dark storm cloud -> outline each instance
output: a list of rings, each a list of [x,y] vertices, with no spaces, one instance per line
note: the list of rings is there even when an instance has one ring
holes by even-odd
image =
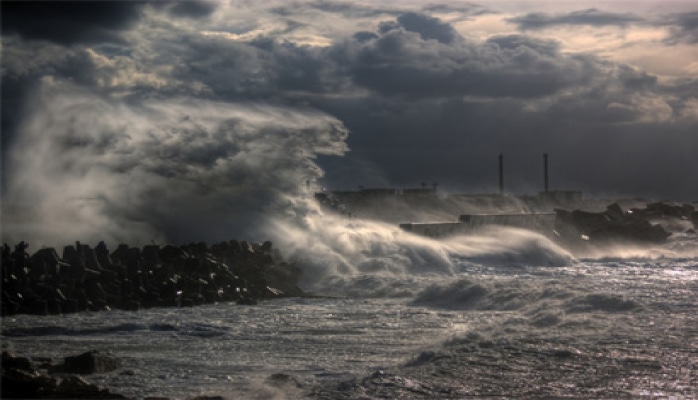
[[[349,40],[332,48],[330,52],[336,63],[344,68],[356,84],[387,95],[402,95],[414,98],[473,95],[503,97],[511,96],[525,98],[549,95],[567,87],[583,84],[595,73],[593,61],[584,57],[573,57],[560,54],[554,42],[530,38],[518,35],[491,38],[482,44],[467,41],[456,33],[451,26],[443,23],[434,18],[408,13],[393,21],[382,23],[379,28],[379,36],[372,40],[370,35],[362,34],[360,40]]]
[[[120,41],[119,33],[138,19],[145,2],[141,1],[2,1],[2,31],[3,35],[14,33],[28,39],[40,39],[68,45],[76,43],[98,43],[108,41]]]
[[[217,98],[228,100],[250,99],[283,100],[284,93],[293,91],[323,93],[341,83],[341,79],[326,75],[333,70],[321,56],[321,50],[312,47],[300,46],[287,42],[280,42],[264,38],[259,38],[247,43],[238,42],[215,37],[187,36],[172,44],[172,49],[179,48],[178,52],[170,55],[173,68],[171,76],[177,80],[202,83],[210,93]]]
[[[171,13],[177,16],[193,18],[200,18],[209,16],[216,10],[217,4],[212,1],[202,0],[184,0],[182,1],[173,1],[174,4],[170,10]]]
[[[350,2],[336,1],[322,1],[298,2],[289,2],[283,6],[274,7],[271,11],[282,16],[289,16],[298,15],[300,10],[315,10],[323,12],[342,15],[347,18],[361,18],[378,16],[383,15],[399,15],[401,12],[395,9],[363,5]]]
[[[423,14],[413,13],[407,13],[400,15],[397,19],[397,23],[407,31],[418,33],[423,40],[433,39],[445,44],[453,42],[459,35],[451,25],[443,22],[437,18],[434,18]]]
[[[565,53],[558,42],[521,35],[501,35],[478,42],[463,37],[449,24],[430,15],[407,12],[392,17],[384,10],[331,2],[318,2],[274,9],[276,17],[292,20],[310,9],[358,18],[359,14],[371,18],[371,27],[364,25],[324,48],[289,42],[278,31],[261,34],[251,40],[228,34],[240,25],[202,34],[201,29],[213,29],[197,18],[182,19],[171,30],[133,31],[129,36],[141,53],[102,51],[99,45],[90,50],[46,45],[21,53],[32,41],[4,42],[3,78],[13,75],[18,90],[48,74],[90,88],[90,94],[116,95],[125,102],[146,98],[166,99],[176,96],[220,102],[246,102],[323,111],[338,119],[352,132],[347,141],[352,150],[346,157],[322,158],[330,188],[356,188],[356,184],[406,186],[435,181],[461,191],[487,191],[496,189],[496,156],[503,152],[507,156],[508,191],[538,191],[541,153],[548,152],[556,163],[552,182],[556,188],[645,194],[660,193],[679,197],[698,196],[690,185],[672,185],[668,177],[694,174],[697,163],[687,154],[698,151],[694,133],[695,121],[681,116],[690,114],[698,83],[693,78],[671,86],[641,69],[605,62],[590,55]],[[233,147],[217,146],[211,135],[205,145],[194,147],[146,172],[154,174],[178,173],[177,164],[207,169],[238,151]],[[151,85],[135,78],[144,73],[153,73],[159,82]],[[154,11],[170,16],[171,7],[162,7]],[[168,118],[168,125],[177,126],[176,118]],[[282,122],[283,114],[274,114]]]
[[[588,10],[575,11],[570,13],[553,15],[544,13],[531,13],[521,16],[508,19],[508,21],[517,25],[522,30],[544,29],[553,26],[565,25],[612,26],[623,26],[634,23],[640,23],[644,22],[643,18],[630,14],[623,14],[607,12],[593,8]]]

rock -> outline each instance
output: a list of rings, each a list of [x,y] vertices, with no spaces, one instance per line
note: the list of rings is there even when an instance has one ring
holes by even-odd
[[[666,217],[683,218],[688,219],[692,212],[695,210],[694,207],[688,204],[676,205],[678,204],[670,204],[663,202],[658,202],[654,203],[647,204],[647,209],[653,211],[659,211]]]
[[[77,398],[92,397],[101,391],[96,385],[90,383],[80,376],[72,375],[66,375],[60,382],[57,387],[58,391],[67,394],[69,394]]]
[[[31,372],[17,369],[4,370],[2,377],[2,399],[21,398],[27,399],[38,398],[49,398],[55,391],[57,387],[57,383],[56,379],[42,375],[35,371]]]
[[[614,203],[608,206],[607,207],[605,214],[612,220],[618,221],[622,221],[625,220],[626,216],[625,212],[624,212],[621,207],[618,203]]]
[[[600,213],[595,213],[578,210],[570,212],[563,210],[556,210],[556,230],[566,239],[577,239],[583,235],[595,244],[611,241],[646,242],[653,242],[657,243],[665,241],[671,234],[660,225],[654,225],[649,222],[645,213],[641,210],[634,209],[632,213],[624,213],[619,204],[615,203],[608,206],[606,212]]]
[[[23,357],[19,357],[8,351],[4,351],[2,354],[2,368],[6,370],[11,369],[16,369],[28,371],[33,371],[34,369],[31,363],[27,358]]]
[[[75,356],[65,357],[63,371],[67,373],[80,374],[99,374],[113,371],[121,367],[121,361],[112,355],[107,353],[103,353],[96,350],[94,350]]]
[[[132,310],[156,306],[194,306],[222,301],[237,301],[241,304],[256,304],[259,300],[279,297],[306,296],[297,285],[302,271],[298,268],[283,262],[280,253],[270,241],[258,243],[232,240],[208,246],[204,243],[196,243],[183,246],[163,245],[147,245],[141,250],[122,243],[111,255],[103,241],[93,249],[79,242],[63,248],[63,258],[53,249],[41,249],[30,258],[26,251],[28,245],[22,241],[12,253],[6,244],[2,249],[2,316],[25,312],[40,315],[68,313],[88,310],[97,311],[118,308]]]
[[[266,380],[266,382],[276,387],[293,386],[297,388],[301,388],[302,386],[298,380],[294,377],[288,374],[284,373],[276,373],[269,376]]]
[[[260,246],[259,250],[263,253],[267,254],[272,252],[273,245],[271,241],[266,241]]]

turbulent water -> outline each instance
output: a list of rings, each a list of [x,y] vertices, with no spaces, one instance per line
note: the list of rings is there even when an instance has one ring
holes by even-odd
[[[88,378],[117,392],[134,397],[163,396],[181,400],[201,394],[253,399],[284,398],[359,399],[388,398],[696,398],[698,394],[698,266],[696,238],[680,234],[658,249],[628,249],[622,256],[577,259],[539,235],[513,230],[490,231],[438,243],[366,224],[354,223],[329,246],[335,249],[350,244],[363,259],[345,259],[338,265],[328,249],[310,249],[314,262],[307,262],[304,285],[323,297],[268,301],[255,306],[220,304],[189,308],[150,309],[137,312],[117,311],[42,317],[23,315],[3,318],[2,341],[22,355],[59,358],[92,349],[112,352],[124,361],[122,370]],[[303,261],[297,252],[288,256]]]

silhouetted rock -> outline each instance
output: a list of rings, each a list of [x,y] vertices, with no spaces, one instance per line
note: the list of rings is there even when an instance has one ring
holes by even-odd
[[[658,224],[651,224],[649,215],[664,215],[664,203],[655,203],[654,209],[649,210],[635,209],[628,213],[624,212],[619,204],[615,203],[608,206],[605,212],[597,213],[575,210],[571,212],[564,210],[556,210],[556,230],[564,239],[569,240],[583,239],[593,243],[602,243],[611,241],[632,242],[664,242],[671,234]],[[673,207],[666,210],[675,210]]]
[[[95,311],[113,309],[121,309],[135,311],[145,307],[162,306],[192,306],[223,301],[237,302],[241,304],[255,304],[262,299],[306,295],[297,285],[301,272],[299,268],[281,261],[281,256],[270,241],[259,243],[232,240],[208,246],[202,242],[177,247],[172,245],[146,245],[142,250],[122,244],[111,254],[103,241],[93,249],[79,242],[63,248],[63,258],[53,249],[41,249],[29,258],[26,250],[29,246],[22,241],[12,253],[6,244],[2,249],[3,264],[2,315],[21,313],[41,315],[69,313],[87,310]]]
[[[301,388],[302,386],[298,380],[294,377],[288,374],[284,373],[276,373],[269,376],[266,380],[266,382],[274,386],[282,388],[285,387],[290,386],[298,388]]]
[[[7,399],[128,399],[127,397],[102,389],[78,376],[72,375],[62,375],[58,378],[45,375],[36,369],[28,359],[16,356],[6,350],[3,354],[2,392],[0,398]],[[58,370],[47,358],[37,357],[43,361],[42,368],[47,369],[49,373],[58,372],[64,372],[63,368]]]
[[[25,399],[48,398],[56,391],[57,385],[57,379],[45,376],[36,371],[27,371],[19,369],[8,369],[3,371],[2,380],[2,399]]]
[[[113,371],[121,367],[121,361],[112,355],[94,350],[75,356],[66,357],[64,361],[63,371],[67,373],[78,374],[99,374]]]
[[[31,363],[28,359],[24,357],[20,357],[8,351],[3,351],[2,356],[2,368],[6,370],[11,369],[16,369],[28,371],[34,371]]]

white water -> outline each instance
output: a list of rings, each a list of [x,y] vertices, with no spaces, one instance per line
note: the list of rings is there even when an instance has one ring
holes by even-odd
[[[252,307],[221,304],[190,308],[149,309],[135,313],[118,311],[43,317],[20,315],[3,319],[3,340],[21,354],[52,357],[56,360],[91,349],[111,351],[125,362],[123,370],[88,378],[123,394],[141,398],[155,395],[181,399],[200,394],[221,395],[231,398],[306,398],[382,398],[431,398],[440,392],[443,398],[464,398],[486,394],[509,397],[538,397],[570,395],[606,398],[695,398],[698,394],[698,257],[575,259],[540,236],[516,230],[486,232],[479,235],[440,243],[382,229],[380,224],[356,221],[354,228],[319,244],[307,254],[317,257],[306,268],[305,286],[333,298],[271,300]],[[570,371],[566,381],[545,382],[545,374],[534,375],[541,356],[559,350],[574,352],[578,363],[570,367],[598,380],[591,383]],[[276,372],[290,374],[300,385],[273,386],[265,379]],[[681,237],[655,252],[687,246],[691,238]],[[378,370],[391,372],[369,381],[361,380]],[[354,251],[335,252],[340,246],[351,246]],[[300,262],[302,253],[290,253]],[[510,360],[512,350],[519,358]],[[437,391],[446,386],[451,392]]]

